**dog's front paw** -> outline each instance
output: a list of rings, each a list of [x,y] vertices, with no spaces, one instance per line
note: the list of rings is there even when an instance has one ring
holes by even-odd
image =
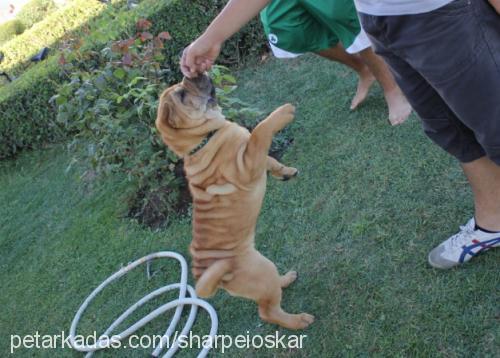
[[[291,167],[286,167],[283,169],[283,173],[282,180],[286,181],[297,176],[299,172],[298,169]]]
[[[286,275],[281,276],[281,287],[284,288],[288,287],[291,284],[297,279],[298,275],[299,274],[295,271],[290,271],[285,274]]]
[[[296,168],[283,166],[277,170],[271,171],[271,175],[276,178],[283,181],[286,181],[298,175],[299,171]]]
[[[289,103],[279,107],[273,112],[273,116],[276,115],[279,119],[283,121],[287,124],[291,122],[294,119],[295,115],[295,108],[296,107]]]

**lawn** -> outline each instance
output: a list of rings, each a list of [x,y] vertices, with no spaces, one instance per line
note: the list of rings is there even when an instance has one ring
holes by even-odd
[[[389,127],[380,90],[375,89],[362,107],[353,113],[347,109],[355,89],[355,76],[345,68],[311,56],[287,61],[271,60],[238,72],[238,97],[267,112],[286,102],[297,104],[297,118],[287,130],[295,139],[282,158],[283,163],[299,168],[300,176],[286,183],[269,179],[268,190],[258,224],[256,242],[260,251],[275,262],[281,272],[294,268],[299,272],[299,280],[285,291],[283,307],[290,312],[306,311],[316,316],[316,322],[307,330],[303,348],[294,350],[230,349],[225,357],[441,356],[446,357],[500,356],[499,304],[500,278],[498,271],[500,250],[488,253],[457,269],[439,272],[427,264],[427,252],[457,230],[472,214],[471,192],[456,162],[438,149],[421,132],[420,125],[414,115],[407,123],[395,128]],[[121,266],[148,253],[163,250],[178,251],[187,256],[187,246],[190,241],[190,220],[185,218],[162,230],[152,232],[125,218],[125,203],[130,187],[124,178],[110,177],[98,182],[87,176],[81,177],[83,168],[77,165],[67,171],[71,156],[61,145],[25,154],[14,161],[0,163],[0,280],[0,356],[7,356],[11,334],[56,334],[68,330],[74,314],[85,297],[103,280]],[[90,309],[82,321],[80,333],[89,333],[95,328],[101,331],[121,312],[138,298],[163,283],[177,281],[176,265],[157,263],[154,267],[159,273],[148,282],[142,270],[135,271],[105,292]],[[294,333],[260,321],[253,302],[231,297],[221,290],[211,301],[219,315],[221,335]],[[81,355],[67,348],[62,350],[17,350],[15,357],[77,357]],[[144,357],[147,351],[110,350],[96,357]],[[166,326],[166,317],[157,319],[138,333],[160,334]],[[202,317],[196,331],[201,334],[207,326],[207,317]],[[145,313],[162,302],[157,301],[140,312]],[[186,351],[179,356],[194,357],[194,351]]]

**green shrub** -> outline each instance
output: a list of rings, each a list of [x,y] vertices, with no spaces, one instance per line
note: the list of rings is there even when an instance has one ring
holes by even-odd
[[[30,63],[29,59],[44,47],[56,48],[57,44],[66,34],[79,28],[100,13],[106,6],[96,0],[76,0],[69,5],[53,12],[42,21],[37,23],[31,28],[2,46],[0,46],[0,50],[5,54],[5,59],[0,65],[3,70],[14,75],[16,75],[23,71],[25,66]]]
[[[101,12],[98,17],[89,22],[80,35],[81,39],[76,38],[78,34],[74,34],[74,45],[70,51],[65,52],[65,61],[72,62],[79,68],[90,71],[102,65],[105,60],[101,53],[109,41],[118,39],[125,35],[129,36],[135,33],[135,23],[141,18],[148,18],[154,24],[150,32],[157,33],[165,28],[173,36],[168,47],[164,49],[165,59],[161,65],[169,70],[164,76],[165,82],[171,83],[181,77],[178,67],[179,56],[183,48],[199,35],[225,4],[225,0],[173,0],[169,1],[143,0],[137,7],[129,11],[119,3]],[[66,128],[55,122],[54,108],[47,102],[55,93],[58,86],[68,80],[68,74],[61,70],[60,60],[61,52],[54,52],[42,63],[32,66],[16,80],[7,86],[0,87],[0,158],[10,157],[23,148],[31,148],[62,139],[67,135]],[[218,63],[230,65],[237,65],[247,56],[255,54],[260,51],[265,42],[260,24],[255,20],[225,44]],[[40,26],[45,20],[33,27]]]
[[[56,9],[56,6],[53,0],[32,0],[25,4],[16,16],[16,20],[17,19],[22,22],[26,29],[28,29],[38,22],[42,20],[52,11]]]
[[[22,34],[25,29],[24,25],[18,20],[14,19],[6,22],[2,24],[0,24],[0,45],[12,39],[16,36]]]

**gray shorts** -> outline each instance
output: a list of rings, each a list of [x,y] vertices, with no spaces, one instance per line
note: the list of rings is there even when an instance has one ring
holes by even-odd
[[[373,16],[360,13],[360,19],[363,27],[373,44],[375,52],[383,57],[390,67],[398,83],[414,109],[422,119],[424,131],[433,141],[462,162],[470,162],[486,155],[500,166],[500,17],[487,0],[456,0],[432,12],[413,15],[391,16]]]

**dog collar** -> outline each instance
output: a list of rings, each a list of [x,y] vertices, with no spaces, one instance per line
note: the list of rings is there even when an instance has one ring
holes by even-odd
[[[214,130],[210,132],[209,132],[205,138],[192,150],[189,152],[189,156],[191,156],[195,154],[205,146],[211,138],[217,131],[218,130]]]

